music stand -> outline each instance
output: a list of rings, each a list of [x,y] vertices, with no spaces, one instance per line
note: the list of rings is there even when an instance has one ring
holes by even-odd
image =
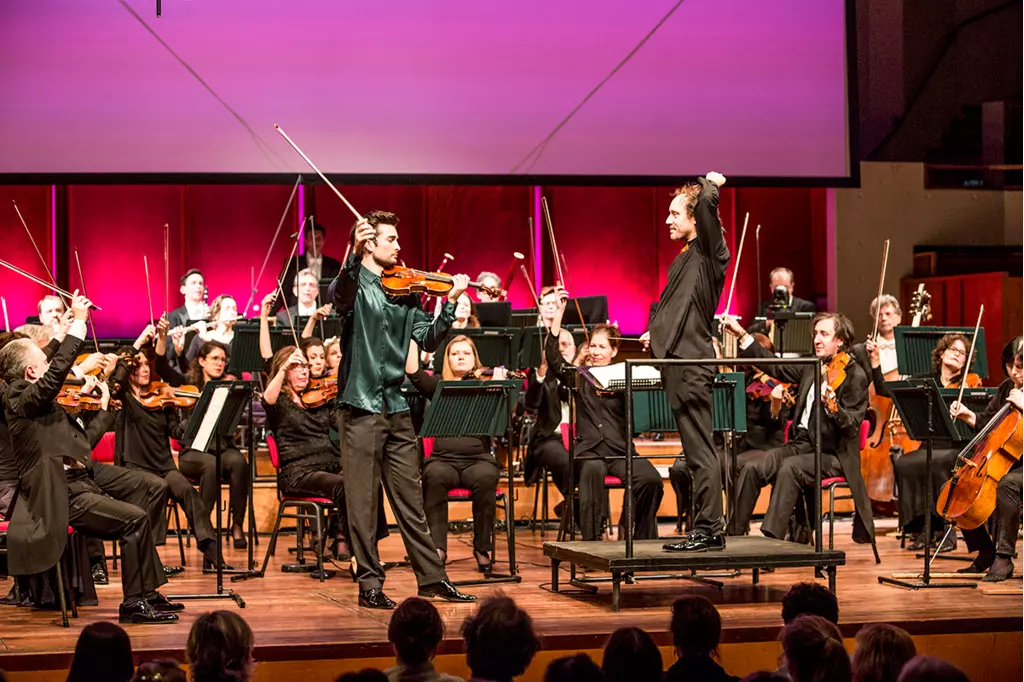
[[[536,326],[539,313],[537,308],[527,308],[529,309],[511,310],[511,319],[510,326],[520,328],[527,328]]]
[[[493,327],[502,328],[512,326],[512,312],[511,303],[507,301],[493,301],[491,302],[481,302],[476,304],[477,318],[482,328]]]
[[[235,324],[231,347],[231,351],[226,372],[238,376],[243,372],[257,373],[264,371],[266,364],[260,353],[259,342],[259,323],[241,322]]]
[[[476,328],[468,329],[453,329],[449,331],[447,337],[437,348],[434,353],[433,367],[436,372],[440,372],[443,366],[446,347],[451,339],[459,335],[468,336],[474,343],[482,365],[486,367],[498,367],[515,368],[519,343],[520,330],[513,328],[492,329]]]
[[[894,403],[909,437],[923,443],[926,458],[925,481],[926,481],[925,516],[924,570],[920,581],[915,582],[890,577],[878,576],[879,583],[899,586],[911,589],[934,588],[976,588],[976,583],[964,582],[943,582],[933,583],[930,576],[931,570],[930,550],[932,533],[931,522],[934,503],[931,484],[932,452],[932,440],[937,439],[956,440],[956,432],[945,403],[939,393],[938,386],[933,378],[891,382],[887,384]]]
[[[754,318],[758,321],[774,320],[774,329],[771,339],[779,356],[783,357],[784,352],[804,356],[814,355],[813,348],[811,323],[816,313],[803,313],[783,311],[773,311],[770,307],[766,318]]]
[[[340,338],[342,329],[341,320],[338,316],[331,314],[317,323],[314,328],[313,336],[321,339],[322,341],[332,337]],[[293,321],[296,332],[300,337],[310,318],[309,316],[296,316]],[[294,343],[288,328],[284,326],[284,329],[287,333],[287,340]]]
[[[979,413],[983,412],[997,392],[998,388],[966,388],[963,394],[962,403],[974,412]],[[954,427],[957,441],[965,443],[970,441],[976,436],[970,426],[961,420],[951,420]],[[947,408],[956,400],[959,394],[959,389],[946,389],[942,388],[939,392]]]
[[[511,414],[522,385],[522,381],[500,380],[485,381],[467,380],[463,381],[443,381],[439,383],[426,414],[420,437],[507,437],[509,445],[507,467],[507,491],[505,497],[509,562],[509,573],[505,575],[490,574],[484,579],[454,582],[456,586],[476,585],[500,582],[521,582],[522,578],[518,573],[515,555],[515,518],[514,505],[515,495],[513,471]]]
[[[217,506],[219,510],[222,487],[219,483],[219,473],[221,469],[222,439],[231,438],[247,405],[251,405],[253,394],[252,381],[226,380],[207,381],[186,426],[182,443],[192,449],[213,454],[215,458],[215,469],[218,473],[218,499]],[[217,552],[216,559],[217,593],[211,594],[167,595],[169,600],[198,599],[233,599],[241,609],[246,605],[241,596],[232,590],[223,588],[222,516],[218,512],[215,533]],[[245,573],[251,573],[251,560]],[[250,494],[250,511],[252,507],[252,499]],[[252,541],[249,545],[251,555]],[[250,513],[250,522],[254,516]]]
[[[911,327],[900,325],[894,328],[894,339],[898,365],[902,373],[910,375],[919,374],[929,374],[934,372],[932,354],[938,341],[947,334],[962,334],[970,340],[974,334],[974,327]],[[982,378],[986,378],[990,375],[988,370],[984,328],[979,326],[977,339],[975,343],[975,354],[971,369]]]
[[[569,299],[565,308],[562,321],[563,326],[588,324],[592,325],[606,322],[609,318],[607,296],[586,296]],[[582,312],[582,320],[579,316]]]

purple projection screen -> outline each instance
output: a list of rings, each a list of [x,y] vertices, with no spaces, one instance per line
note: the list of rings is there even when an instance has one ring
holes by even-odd
[[[155,0],[1,0],[0,5],[0,173],[296,173],[309,169],[272,129],[276,122],[328,173],[355,174],[546,176],[682,176],[717,170],[733,177],[849,178],[846,6],[845,0],[401,0],[163,0],[163,17],[155,18]]]

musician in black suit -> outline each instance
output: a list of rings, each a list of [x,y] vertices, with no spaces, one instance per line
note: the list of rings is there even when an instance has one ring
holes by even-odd
[[[316,313],[318,308],[319,281],[312,269],[302,269],[293,280],[297,284],[293,284],[292,294],[297,294],[297,300],[290,302],[287,311],[283,308],[276,313],[276,324],[286,328],[294,324],[300,333],[302,329],[298,327],[297,318],[301,317],[306,318],[312,317]]]
[[[282,288],[285,294],[287,306],[296,305],[297,297],[294,286],[297,274],[304,270],[310,270],[317,282],[324,279],[335,279],[341,271],[341,262],[324,254],[326,235],[326,228],[319,223],[311,225],[307,222],[304,230],[305,252],[289,263],[284,264],[287,268],[282,283]],[[274,308],[275,312],[282,307],[282,303],[277,301]]]
[[[606,507],[605,476],[610,475],[625,479],[627,440],[624,393],[600,393],[588,382],[583,382],[578,392],[575,429],[577,441],[573,451],[576,459],[575,472],[579,487],[579,511],[582,540],[599,540]],[[657,539],[657,511],[664,493],[661,476],[648,459],[637,458],[633,460],[632,481],[634,512],[633,532],[636,539]],[[576,369],[561,355],[559,340],[562,316],[568,299],[563,289],[558,287],[559,303],[545,345],[545,355],[550,371],[563,386],[572,386]],[[591,327],[584,365],[608,366],[617,353],[619,332],[614,326],[601,324]]]
[[[179,281],[179,290],[184,298],[184,304],[167,313],[167,319],[173,334],[180,328],[186,328],[198,322],[207,320],[209,313],[209,307],[206,302],[207,291],[203,274],[199,269],[192,268],[183,274]],[[187,371],[188,367],[183,355],[177,352],[173,343],[169,343],[166,348],[165,355],[169,362],[181,371]],[[182,348],[187,349],[191,339],[196,334],[194,330],[184,339]]]
[[[792,271],[784,267],[776,267],[771,272],[769,277],[770,285],[770,296],[768,300],[760,301],[758,317],[766,317],[770,311],[793,313],[817,313],[816,305],[811,301],[800,298],[794,295],[794,280]],[[750,333],[767,333],[767,325],[761,321],[756,321],[747,328]]]
[[[722,175],[713,172],[698,180],[699,185],[687,185],[676,191],[667,220],[671,240],[683,242],[683,247],[671,265],[668,279],[649,329],[641,338],[657,358],[715,359],[712,329],[715,311],[723,288],[730,255],[725,243],[718,213],[719,187],[726,181]],[[714,366],[666,366],[662,372],[662,379],[676,419],[693,485],[694,517],[690,532],[682,542],[664,547],[672,551],[703,551],[724,549],[721,467],[712,441],[711,388],[715,372]]]
[[[176,611],[184,609],[180,604],[171,604],[157,590],[166,580],[153,543],[149,516],[139,507],[115,500],[103,493],[94,481],[90,450],[113,421],[106,409],[110,394],[104,383],[86,379],[103,393],[103,408],[87,431],[55,402],[85,336],[85,322],[91,302],[75,294],[71,303],[75,320],[51,363],[40,348],[27,339],[18,339],[7,344],[0,353],[0,373],[9,386],[3,401],[13,458],[20,480],[19,498],[15,503],[8,535],[10,572],[19,576],[48,571],[61,557],[67,542],[68,525],[88,536],[121,541],[123,558],[122,581],[124,600],[118,612],[121,622],[164,623],[177,621]]]
[[[813,485],[815,468],[814,385],[819,381],[812,364],[800,365],[775,365],[763,367],[781,381],[798,384],[799,390],[794,407],[789,441],[782,446],[765,451],[750,451],[740,456],[737,461],[736,508],[731,518],[729,533],[741,535],[748,524],[761,489],[768,484],[773,484],[771,501],[760,530],[767,537],[784,539],[791,518],[804,489]],[[844,476],[848,482],[860,523],[855,523],[853,536],[856,542],[870,542],[874,535],[871,505],[860,471],[860,426],[866,413],[868,380],[859,364],[851,357],[845,369],[845,380],[834,390],[826,384],[822,387],[821,456],[821,478]],[[815,355],[825,363],[850,346],[854,335],[852,323],[842,314],[820,313],[815,317],[813,327]],[[740,338],[740,358],[775,358],[771,352],[754,341],[733,318],[726,318],[725,330]],[[833,413],[825,407],[831,398],[838,408]]]
[[[524,478],[528,486],[534,483],[542,468],[546,468],[551,474],[556,487],[565,497],[568,493],[569,455],[564,445],[561,430],[561,424],[568,421],[568,391],[549,373],[546,359],[542,358],[541,366],[536,370],[535,380],[529,382],[525,398],[525,406],[528,411],[535,412],[537,416],[536,424],[524,464]],[[577,351],[572,334],[563,328],[558,335],[558,350],[564,361],[571,363]]]

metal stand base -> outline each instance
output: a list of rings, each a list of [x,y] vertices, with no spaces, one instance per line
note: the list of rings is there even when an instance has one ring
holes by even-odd
[[[195,599],[230,599],[236,602],[239,608],[245,608],[246,604],[241,595],[229,589],[218,593],[210,594],[167,595],[166,598],[170,601],[177,601]]]

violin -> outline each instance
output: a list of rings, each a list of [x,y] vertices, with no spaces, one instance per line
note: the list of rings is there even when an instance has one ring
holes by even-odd
[[[751,382],[746,386],[746,392],[750,400],[759,399],[771,402],[771,412],[773,417],[777,417],[783,406],[792,407],[796,401],[796,388],[793,384],[782,382],[760,371],[756,371],[753,375]],[[772,391],[779,386],[783,386],[783,395],[780,402],[772,398]]]
[[[838,352],[822,369],[823,378],[828,386],[832,389],[833,395],[827,397],[825,404],[827,411],[831,414],[838,412],[838,404],[836,396],[834,394],[845,380],[846,376],[846,368],[852,360],[851,356],[844,352]]]
[[[958,465],[950,480],[946,482],[940,491],[935,510],[945,519],[965,530],[977,528],[987,521],[995,509],[998,483],[1014,464],[1020,460],[1022,453],[1022,433],[1024,429],[1021,412],[1008,402],[957,457]]]
[[[69,414],[75,414],[81,411],[98,411],[102,409],[103,396],[99,393],[87,393],[83,391],[84,380],[72,378],[67,378],[56,398],[56,402]],[[121,408],[121,402],[111,399],[107,407],[112,410]]]
[[[445,296],[453,289],[453,276],[438,272],[428,272],[400,266],[395,266],[381,273],[381,286],[388,295],[398,296],[412,294],[425,294],[431,296]],[[501,294],[500,290],[477,282],[469,282],[470,287],[487,293],[496,298]]]
[[[139,402],[149,410],[158,410],[170,407],[189,408],[195,405],[201,393],[197,386],[188,385],[173,387],[164,382],[154,381],[149,384],[142,392],[138,398]]]
[[[966,388],[972,389],[982,387],[982,381],[980,376],[975,373],[968,373],[964,381]],[[960,380],[950,383],[946,388],[954,389],[960,388]]]
[[[496,368],[482,367],[463,376],[463,380],[471,380],[492,379]],[[508,380],[525,380],[529,377],[527,372],[506,369],[505,371]]]
[[[315,408],[320,407],[337,398],[338,394],[338,379],[337,374],[332,374],[325,377],[311,379],[307,387],[303,391],[301,395],[301,400],[303,405],[308,408]]]

